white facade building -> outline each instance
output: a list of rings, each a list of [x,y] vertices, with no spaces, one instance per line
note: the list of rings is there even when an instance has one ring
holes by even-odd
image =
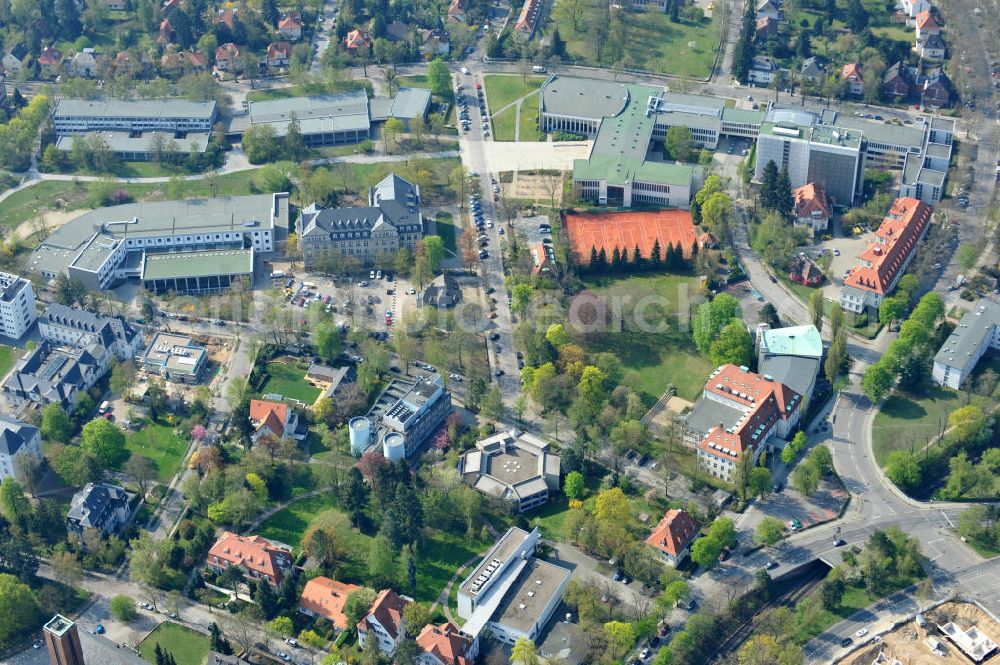
[[[35,296],[31,282],[14,274],[0,272],[0,334],[13,339],[20,339],[34,323],[37,318]]]
[[[42,454],[39,428],[20,421],[0,413],[0,481],[12,476],[23,483],[25,479],[23,475],[23,465],[28,458],[40,463],[42,459]]]
[[[932,378],[935,383],[957,389],[972,372],[980,359],[988,349],[1000,349],[1000,302],[983,298],[973,309],[963,316],[960,322],[936,354],[932,371]]]

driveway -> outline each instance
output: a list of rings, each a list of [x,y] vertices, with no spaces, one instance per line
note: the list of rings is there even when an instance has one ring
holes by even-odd
[[[652,603],[652,599],[640,593],[641,583],[634,581],[628,585],[613,581],[602,569],[609,567],[570,543],[560,542],[554,546],[551,561],[573,569],[573,574],[576,578],[591,582],[610,596],[612,594],[631,609],[642,608],[650,609]]]

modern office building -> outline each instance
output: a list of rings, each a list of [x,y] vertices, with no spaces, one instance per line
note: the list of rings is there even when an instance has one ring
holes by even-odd
[[[62,272],[93,290],[107,289],[119,280],[140,279],[154,290],[169,290],[168,285],[176,289],[204,292],[226,287],[236,278],[250,277],[246,265],[258,256],[265,256],[279,249],[287,233],[289,220],[289,193],[275,193],[246,196],[138,203],[102,208],[86,213],[59,228],[46,238],[30,257],[29,268],[50,280]],[[179,253],[168,260],[147,262],[148,257],[171,252]],[[206,265],[224,268],[222,272]]]
[[[420,191],[418,186],[394,174],[389,174],[377,185],[369,189],[368,207],[323,209],[315,204],[301,211],[299,242],[306,270],[321,269],[336,261],[337,256],[352,257],[369,264],[377,260],[387,261],[401,248],[413,248],[423,236],[424,229],[420,203]]]
[[[772,329],[766,324],[760,324],[757,329],[756,342],[759,373],[766,379],[776,381],[790,388],[805,399],[809,399],[813,393],[823,357],[823,341],[815,325],[798,326]]]
[[[155,335],[141,358],[140,367],[151,374],[158,375],[169,381],[192,384],[197,382],[208,363],[208,355],[206,349],[194,343],[190,336],[160,332]]]
[[[25,480],[25,471],[30,463],[40,463],[42,459],[42,453],[39,428],[23,422],[5,414],[0,414],[0,481],[9,477],[14,478],[23,484]]]
[[[60,151],[67,154],[72,152],[76,141],[81,138],[90,139],[99,139],[107,149],[125,161],[151,161],[161,156],[194,154],[203,155],[206,151],[211,139],[210,134],[202,132],[188,132],[179,138],[174,132],[152,131],[137,134],[127,131],[100,131],[83,134],[64,135],[57,138],[54,146]]]
[[[363,434],[366,442],[360,453],[372,450],[383,452],[387,436],[393,442],[398,442],[398,436],[402,437],[405,456],[410,457],[442,423],[451,411],[451,395],[444,388],[439,374],[415,379],[394,376],[367,414],[368,428]]]
[[[97,131],[120,131],[134,134],[146,132],[171,132],[182,137],[190,132],[207,134],[212,131],[217,115],[217,106],[215,101],[191,101],[180,99],[124,100],[120,99],[106,100],[61,99],[57,102],[52,114],[54,130],[58,136],[81,134]]]
[[[875,234],[875,238],[860,256],[860,265],[852,269],[846,278],[841,292],[840,305],[845,310],[860,313],[869,308],[876,312],[883,298],[890,294],[904,273],[915,253],[917,247],[929,229],[933,210],[930,206],[914,198],[896,198]]]
[[[698,448],[698,462],[708,473],[728,481],[740,460],[750,454],[755,465],[762,451],[771,444],[772,437],[785,440],[799,422],[803,397],[787,386],[735,365],[723,365],[713,372],[706,383],[702,396],[688,414],[684,416],[685,440]]]
[[[52,303],[46,307],[39,318],[39,330],[42,338],[53,343],[84,348],[98,343],[123,362],[133,359],[143,345],[141,331],[130,323],[119,317],[104,316],[89,311],[66,306],[58,303]]]
[[[969,313],[965,314],[935,356],[932,372],[932,379],[936,384],[958,389],[971,373],[982,356],[990,349],[1000,349],[1000,302],[991,298],[982,298]]]
[[[459,588],[457,597],[458,613],[465,621],[462,631],[475,641],[487,634],[506,644],[513,644],[521,636],[536,642],[560,603],[570,576],[569,570],[533,557],[541,536],[537,527],[530,532],[512,526],[492,547]]]
[[[0,334],[8,338],[19,339],[28,331],[37,319],[36,302],[32,282],[11,273],[0,272]]]
[[[57,614],[43,626],[43,634],[49,655],[50,665],[85,665],[79,634],[75,623],[61,615]]]
[[[524,512],[545,504],[551,493],[558,492],[560,483],[560,457],[549,451],[549,443],[536,436],[513,429],[509,429],[476,442],[476,448],[465,453],[459,458],[458,469],[464,481],[481,493],[491,497],[497,497],[509,502],[519,512]]]

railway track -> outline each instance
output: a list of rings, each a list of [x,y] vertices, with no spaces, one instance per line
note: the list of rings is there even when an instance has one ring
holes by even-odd
[[[793,606],[812,592],[822,581],[826,576],[828,570],[818,567],[797,585],[771,600],[756,611],[752,618],[742,624],[728,637],[719,646],[707,661],[711,665],[720,665],[729,654],[737,650],[750,636],[768,614],[774,609],[781,606]]]

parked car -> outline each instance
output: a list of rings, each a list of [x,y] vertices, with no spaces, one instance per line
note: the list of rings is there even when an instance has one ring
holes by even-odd
[[[855,637],[861,638],[868,634],[868,630],[865,628],[859,628],[855,633]]]
[[[840,642],[840,646],[845,648],[850,646],[853,642],[852,638],[850,637],[844,637]]]

